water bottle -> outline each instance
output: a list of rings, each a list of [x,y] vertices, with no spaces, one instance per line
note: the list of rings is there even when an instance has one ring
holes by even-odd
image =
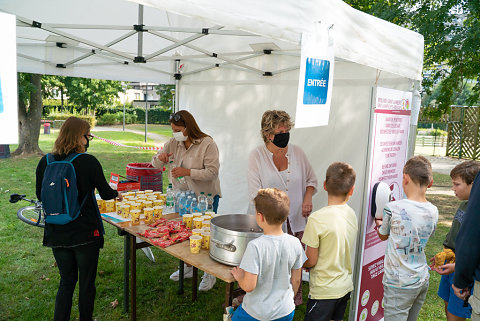
[[[181,191],[175,191],[173,192],[174,196],[174,201],[175,211],[176,213],[180,213],[179,205],[179,201],[181,193]]]
[[[196,198],[192,198],[191,207],[191,213],[197,213],[199,212],[198,203]]]
[[[192,212],[192,206],[191,208],[192,202],[192,197],[189,195],[186,199],[185,210],[186,214],[191,214]]]
[[[214,211],[213,208],[213,204],[214,200],[211,194],[212,193],[208,193],[207,200],[206,198],[207,202],[207,210],[208,212],[212,212]]]
[[[178,197],[179,208],[179,212],[180,216],[184,216],[182,215],[186,214],[186,205],[187,199],[184,192],[181,192],[179,199]]]
[[[172,184],[169,184],[167,189],[166,202],[166,208],[168,212],[173,212],[174,208],[175,208],[174,199],[174,195],[172,187]]]
[[[204,213],[207,211],[207,198],[204,193],[205,192],[201,192],[199,196],[198,197],[198,206],[199,212]]]
[[[174,163],[173,160],[170,160],[169,164],[170,168],[170,170],[171,172],[174,168],[179,167],[179,166]],[[176,178],[180,183],[185,184],[186,182],[184,176],[180,176]]]

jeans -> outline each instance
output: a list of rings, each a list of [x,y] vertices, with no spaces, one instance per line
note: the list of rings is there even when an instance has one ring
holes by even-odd
[[[57,263],[61,278],[58,291],[56,296],[54,317],[54,321],[69,321],[71,312],[73,294],[76,286],[77,280],[79,280],[79,301],[78,305],[80,316],[80,321],[92,321],[93,310],[96,291],[95,283],[99,254],[99,245],[95,243],[89,243],[89,244],[66,248],[64,247],[52,248],[53,254]]]

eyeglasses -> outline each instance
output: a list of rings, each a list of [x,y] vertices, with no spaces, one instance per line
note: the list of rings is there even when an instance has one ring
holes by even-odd
[[[89,141],[93,140],[94,136],[90,134],[86,135],[83,136]]]
[[[172,113],[169,118],[170,121],[174,120],[176,122],[180,121],[181,119],[182,121],[182,118],[180,114],[178,113]]]

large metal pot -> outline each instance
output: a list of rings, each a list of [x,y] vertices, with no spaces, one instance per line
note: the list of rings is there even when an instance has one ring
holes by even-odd
[[[213,259],[224,264],[234,266],[238,266],[240,263],[248,243],[252,240],[262,235],[263,231],[256,223],[255,215],[237,214],[230,214],[226,215],[219,215],[211,220],[210,256]]]

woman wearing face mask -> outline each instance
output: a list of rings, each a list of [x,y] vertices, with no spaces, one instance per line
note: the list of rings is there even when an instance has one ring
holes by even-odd
[[[94,156],[87,154],[81,154],[72,161],[77,180],[78,198],[79,202],[83,204],[80,211],[80,215],[73,221],[64,225],[45,224],[43,246],[51,247],[60,273],[60,285],[56,296],[54,320],[70,320],[73,292],[79,279],[79,295],[78,304],[80,320],[92,320],[96,290],[95,281],[100,248],[103,247],[104,240],[103,236],[104,232],[102,222],[95,197],[95,189],[97,189],[101,197],[106,200],[121,197],[116,190],[111,189],[105,178],[102,167]],[[57,162],[75,153],[85,153],[93,136],[90,133],[90,126],[88,122],[75,117],[70,117],[65,121],[55,142],[52,154],[42,157],[38,164],[36,171],[36,196],[41,201],[42,184],[48,156],[52,156]]]
[[[253,205],[253,199],[261,188],[276,188],[284,191],[288,194],[290,201],[290,213],[283,227],[284,231],[301,239],[306,225],[307,218],[312,210],[312,197],[317,190],[317,178],[305,154],[301,148],[289,143],[290,131],[293,125],[288,112],[276,110],[268,110],[263,115],[261,121],[261,132],[264,144],[252,151],[249,157],[248,172],[248,189],[250,201],[248,213],[255,214],[255,209]],[[295,297],[295,305],[302,304],[302,290],[301,285]]]
[[[210,194],[214,196],[213,209],[216,214],[219,200],[221,196],[220,183],[218,176],[220,166],[218,149],[216,144],[210,136],[201,131],[192,115],[187,110],[180,110],[170,116],[169,120],[173,133],[173,138],[166,142],[163,149],[152,158],[152,165],[157,168],[161,168],[172,160],[176,167],[172,169],[170,168],[169,177],[174,189],[179,190],[193,190],[198,197],[202,191],[206,195]],[[199,286],[199,291],[207,291],[212,288],[216,280],[214,276],[205,273]],[[192,267],[185,266],[184,275],[185,278],[194,276]],[[178,281],[179,277],[179,271],[177,271],[170,276],[173,281]],[[185,179],[176,179],[181,177]]]

